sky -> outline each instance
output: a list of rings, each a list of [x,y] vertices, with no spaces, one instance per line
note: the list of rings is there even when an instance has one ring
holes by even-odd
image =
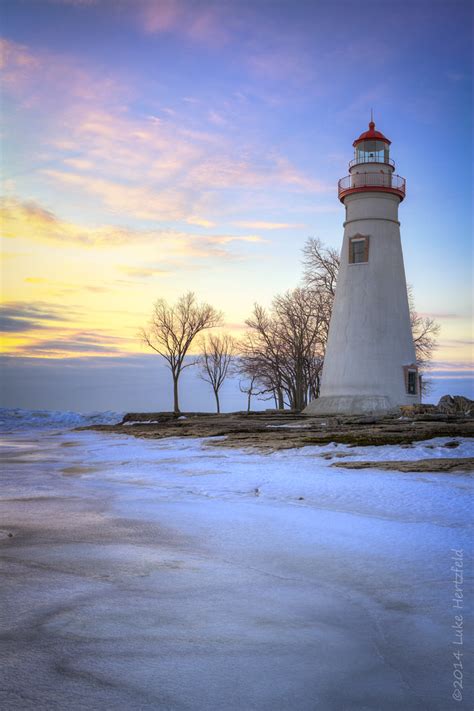
[[[225,327],[239,337],[255,302],[268,306],[274,295],[297,286],[301,279],[301,249],[310,235],[337,249],[342,241],[344,210],[337,198],[337,180],[346,174],[354,139],[366,128],[373,108],[377,128],[390,138],[397,172],[407,178],[407,197],[399,209],[407,280],[413,287],[417,311],[435,318],[441,327],[435,377],[459,383],[463,393],[472,375],[472,74],[471,3],[460,0],[348,2],[237,0],[3,0],[0,8],[2,35],[2,203],[2,361],[8,381],[4,405],[53,408],[58,398],[55,386],[70,394],[62,406],[74,410],[75,396],[94,371],[104,374],[90,390],[91,403],[110,406],[110,387],[99,388],[105,377],[119,389],[130,363],[139,368],[146,354],[138,336],[157,297],[173,301],[188,289],[225,312]],[[25,393],[24,383],[32,372],[52,386]],[[141,380],[136,392],[137,406],[149,396]]]

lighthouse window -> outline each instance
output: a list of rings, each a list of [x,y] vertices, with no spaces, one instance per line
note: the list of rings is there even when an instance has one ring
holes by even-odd
[[[350,238],[349,241],[349,264],[364,263],[368,261],[368,256],[369,240],[368,236],[357,235]]]
[[[405,380],[405,384],[407,393],[413,395],[418,394],[418,390],[420,381],[417,365],[415,364],[407,366],[404,366]]]
[[[389,163],[389,146],[387,143],[380,141],[369,141],[367,140],[360,143],[356,146],[355,157],[357,163],[369,163],[373,162],[380,163]]]
[[[417,372],[412,370],[408,372],[408,377],[407,388],[408,394],[416,394],[417,390]]]

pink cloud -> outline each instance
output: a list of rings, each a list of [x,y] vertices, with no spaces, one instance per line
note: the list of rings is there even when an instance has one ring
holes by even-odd
[[[133,114],[124,101],[133,95],[113,74],[103,76],[98,68],[87,67],[68,57],[32,52],[28,47],[6,41],[3,47],[7,86],[24,110],[43,115],[48,125],[38,138],[38,147],[43,155],[41,174],[62,187],[64,193],[73,196],[79,190],[96,198],[96,206],[104,206],[110,213],[157,222],[182,221],[208,228],[213,226],[220,209],[220,191],[240,189],[255,194],[278,190],[297,192],[323,193],[334,189],[303,170],[275,151],[269,152],[264,145],[242,143],[245,139],[236,137],[234,121],[225,119],[219,110],[203,105],[204,115],[219,126],[219,132],[199,130],[187,111],[182,114],[164,112],[162,116]],[[185,10],[179,3],[170,3],[153,11],[168,12],[161,22],[164,27]]]
[[[40,107],[42,111],[54,104],[55,113],[68,108],[72,105],[111,101],[118,102],[130,93],[122,81],[111,75],[99,70],[93,70],[85,64],[71,56],[54,54],[47,51],[32,51],[26,46],[7,39],[0,39],[0,48],[2,80],[5,91],[22,100],[23,106]]]
[[[75,173],[61,171],[49,169],[44,169],[42,174],[64,185],[82,189],[87,193],[97,196],[107,207],[113,213],[131,215],[138,219],[162,222],[181,219],[187,214],[188,210],[185,193],[170,189],[154,190],[145,186],[135,186]]]
[[[195,4],[181,0],[161,0],[157,3],[153,0],[144,0],[136,6],[139,24],[144,31],[150,34],[154,34],[166,32],[177,32],[192,40],[209,45],[221,45],[227,43],[230,37],[227,27],[228,21],[228,6],[224,3],[217,3]]]
[[[68,129],[81,149],[81,156],[65,156],[64,163],[69,168],[77,168],[76,172],[54,169],[44,169],[44,174],[65,186],[76,186],[100,199],[109,210],[130,215],[140,219],[192,221],[198,214],[200,226],[210,226],[216,219],[205,213],[205,202],[218,191],[239,188],[264,191],[276,188],[305,192],[323,193],[334,188],[301,171],[287,159],[275,153],[263,157],[256,151],[242,151],[230,137],[203,135],[181,127],[172,119],[154,121],[144,118],[113,114],[105,110],[96,109],[71,116]],[[60,136],[60,145],[65,148]]]
[[[243,221],[235,222],[234,224],[239,227],[254,229],[272,230],[287,229],[300,229],[306,226],[305,225],[296,223],[283,223],[264,221],[259,220],[255,221]]]
[[[179,26],[180,21],[183,15],[183,4],[177,0],[162,0],[158,3],[150,2],[141,3],[140,14],[143,28],[150,33],[155,33],[169,31]]]

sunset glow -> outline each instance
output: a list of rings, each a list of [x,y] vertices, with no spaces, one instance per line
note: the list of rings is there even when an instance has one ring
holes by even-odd
[[[337,199],[337,180],[346,173],[354,138],[365,129],[373,106],[378,126],[390,137],[398,172],[407,177],[407,199],[400,209],[407,281],[413,285],[417,309],[436,318],[441,324],[440,346],[436,354],[438,372],[470,372],[472,359],[471,250],[470,60],[468,3],[404,2],[384,6],[384,21],[376,27],[360,19],[357,2],[344,5],[354,21],[341,23],[342,10],[326,3],[173,1],[23,0],[3,3],[2,76],[3,193],[1,213],[3,263],[2,296],[3,353],[7,356],[56,359],[126,356],[144,351],[137,334],[158,296],[173,300],[189,289],[224,311],[227,327],[238,336],[255,301],[268,305],[275,294],[296,286],[301,278],[301,247],[310,235],[339,248],[345,211]],[[364,3],[367,14],[381,3]]]

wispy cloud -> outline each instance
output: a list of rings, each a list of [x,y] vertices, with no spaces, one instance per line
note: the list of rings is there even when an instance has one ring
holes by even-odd
[[[85,315],[79,307],[58,305],[50,302],[37,302],[11,301],[0,305],[0,330],[4,335],[4,350],[11,353],[37,356],[41,355],[51,357],[63,356],[70,353],[89,354],[117,354],[125,352],[130,349],[130,345],[135,339],[116,335],[106,328],[96,331],[77,326]]]
[[[428,318],[432,318],[436,320],[455,320],[460,319],[465,317],[461,314],[442,312],[418,312],[421,317]]]
[[[236,131],[237,115],[224,116],[222,111],[203,102],[201,122],[196,125],[195,112],[183,111],[178,115],[165,104],[159,115],[138,113],[131,108],[136,84],[131,80],[66,56],[32,50],[6,39],[3,43],[4,87],[25,111],[47,116],[48,125],[42,127],[31,171],[37,165],[41,174],[61,189],[61,196],[75,197],[78,191],[93,198],[96,209],[105,207],[110,213],[140,220],[160,222],[181,221],[209,228],[218,223],[223,192],[232,191],[233,200],[247,200],[243,191],[274,193],[275,189],[308,193],[325,193],[332,189],[331,185],[293,164],[287,157]],[[171,3],[168,8],[173,17],[181,16],[184,5]],[[153,12],[166,15],[166,7],[153,8]],[[202,130],[206,121],[208,130]]]
[[[79,188],[85,192],[100,199],[103,203],[112,213],[131,216],[143,220],[152,220],[158,222],[167,222],[181,219],[188,211],[185,193],[178,190],[168,189],[154,190],[148,187],[131,185],[80,174],[48,169],[43,169],[44,175],[65,186],[71,186],[75,189]]]
[[[110,210],[140,219],[157,221],[180,220],[206,227],[214,225],[216,219],[205,212],[218,212],[216,195],[221,191],[234,190],[272,191],[276,188],[309,193],[326,193],[332,190],[333,186],[304,172],[276,152],[244,149],[230,136],[201,134],[188,129],[172,120],[152,121],[146,118],[138,118],[125,114],[118,116],[104,110],[94,110],[75,117],[69,128],[81,146],[81,157],[65,157],[63,162],[66,169],[45,168],[43,174],[66,188],[78,188],[97,199]]]
[[[33,50],[28,46],[5,38],[0,38],[0,52],[3,90],[20,100],[23,108],[39,110],[44,113],[46,109],[54,109],[53,116],[73,106],[95,105],[110,101],[118,102],[132,93],[123,80],[111,72],[91,67],[86,63],[66,54],[60,55],[54,52]]]
[[[430,377],[448,377],[451,373],[465,376],[470,375],[474,377],[474,366],[472,362],[473,361],[461,360],[451,361],[434,361],[432,364],[432,369],[430,372]]]
[[[206,228],[213,227],[214,227],[216,223],[207,219],[196,216],[187,217],[186,222],[189,224],[198,226]]]
[[[96,354],[119,354],[123,353],[128,340],[101,332],[70,331],[66,334],[51,338],[39,339],[34,342],[30,342],[22,351],[31,355],[54,357],[61,356],[72,353],[93,355]]]
[[[285,223],[275,222],[261,221],[257,220],[255,221],[241,221],[233,222],[236,226],[250,229],[265,230],[293,229],[301,229],[306,225],[299,223]]]
[[[139,25],[146,33],[153,34],[168,32],[176,32],[194,41],[212,46],[221,46],[229,41],[230,37],[229,28],[229,4],[223,1],[219,2],[191,3],[184,0],[160,0],[156,2],[152,0],[139,0],[135,7],[136,14]]]
[[[23,302],[7,302],[0,305],[0,331],[7,333],[23,333],[52,327],[70,320],[72,314],[66,312],[55,304],[35,303],[28,304]]]
[[[455,339],[443,340],[440,345],[444,348],[458,348],[463,346],[467,346],[474,347],[474,340],[467,338],[465,339]]]
[[[134,278],[147,278],[155,276],[169,276],[172,270],[159,267],[149,266],[134,266],[120,265],[118,269],[128,276]]]
[[[51,211],[44,208],[36,202],[30,200],[24,201],[14,198],[2,198],[0,202],[0,217],[4,237],[13,239],[20,238],[36,241],[56,241],[64,244],[71,243],[77,243],[85,245],[96,245],[125,244],[130,237],[128,230],[117,227],[102,227],[97,229],[78,225],[58,219]]]
[[[150,230],[125,228],[117,226],[90,227],[76,224],[59,219],[50,211],[33,201],[24,201],[14,198],[2,198],[0,202],[0,219],[5,237],[12,239],[19,238],[42,242],[53,241],[65,244],[74,244],[85,247],[95,247],[128,246],[132,244],[144,244],[159,245],[164,261],[172,261],[178,258],[194,257],[199,258],[232,258],[232,253],[225,247],[239,243],[255,244],[267,242],[258,234],[237,235],[227,234],[196,234],[177,230],[163,229]]]

